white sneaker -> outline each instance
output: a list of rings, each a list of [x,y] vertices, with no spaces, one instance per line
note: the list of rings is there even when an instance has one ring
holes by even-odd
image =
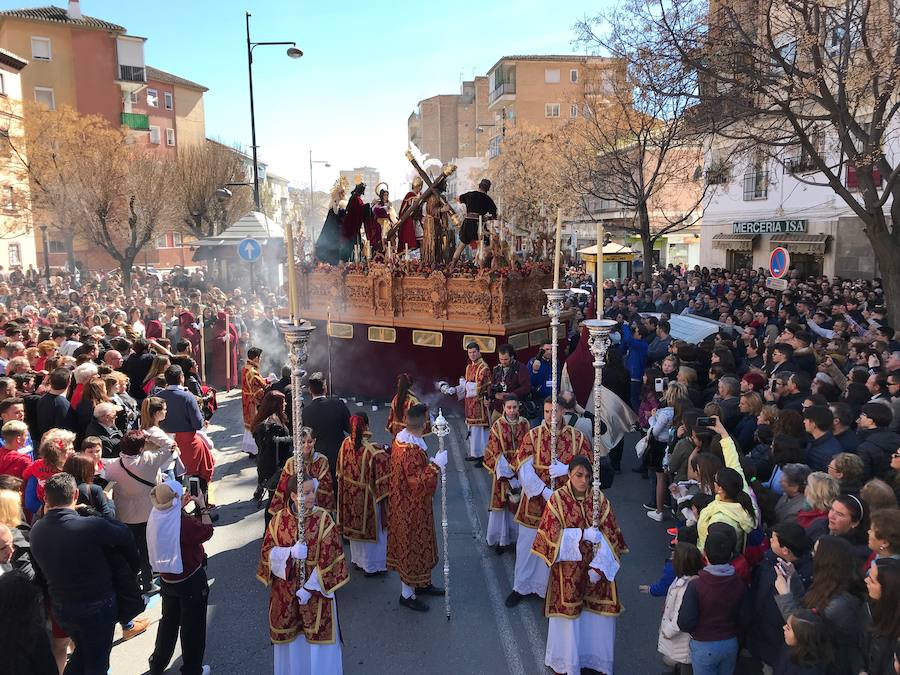
[[[647,511],[647,516],[651,519],[657,522],[662,522],[664,518],[663,512],[655,510]]]
[[[211,671],[211,669],[209,665],[202,665],[201,675],[209,675]]]

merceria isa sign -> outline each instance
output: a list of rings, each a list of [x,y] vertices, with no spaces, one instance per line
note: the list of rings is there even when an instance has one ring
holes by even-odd
[[[733,222],[733,234],[778,234],[801,233],[807,232],[808,221],[805,219],[798,219],[792,220],[789,219],[785,220],[773,220],[743,221]]]

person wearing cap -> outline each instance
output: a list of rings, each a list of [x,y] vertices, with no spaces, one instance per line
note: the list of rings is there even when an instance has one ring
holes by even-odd
[[[150,489],[151,510],[147,524],[147,545],[151,566],[160,576],[162,612],[153,652],[149,659],[149,671],[151,675],[161,675],[169,665],[180,632],[183,675],[208,675],[210,666],[203,665],[206,639],[207,611],[209,586],[205,568],[206,555],[203,544],[213,536],[213,526],[202,492],[196,497],[184,494],[183,487],[177,481],[169,480]],[[185,509],[192,502],[195,508],[189,514]]]

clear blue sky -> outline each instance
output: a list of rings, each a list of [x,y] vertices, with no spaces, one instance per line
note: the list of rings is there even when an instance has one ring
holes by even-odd
[[[459,0],[451,2],[396,0],[331,2],[318,0],[163,0],[154,3],[131,0],[81,0],[82,13],[124,25],[130,33],[146,37],[146,63],[206,85],[207,135],[231,143],[250,144],[244,12],[250,10],[253,41],[295,41],[305,52],[303,59],[289,60],[280,47],[260,47],[254,51],[254,76],[259,156],[279,173],[304,186],[309,183],[308,150],[317,159],[328,160],[333,167],[317,166],[314,180],[317,189],[328,189],[341,169],[368,164],[381,170],[396,197],[406,176],[406,120],[420,99],[437,94],[458,92],[461,79],[481,75],[504,54],[574,53],[572,26],[581,16],[594,14],[607,0],[572,0],[556,3],[545,0]],[[42,5],[41,1],[0,0],[3,9]],[[57,6],[66,6],[66,0],[55,0]]]

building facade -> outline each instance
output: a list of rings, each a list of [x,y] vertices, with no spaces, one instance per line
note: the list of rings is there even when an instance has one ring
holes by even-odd
[[[22,152],[24,131],[21,73],[28,63],[26,59],[4,49],[0,49],[0,129],[4,130],[0,141],[0,264],[6,271],[19,267],[24,270],[38,266],[31,213],[30,186],[21,163],[13,153],[12,147],[16,147],[18,152]]]
[[[436,158],[445,164],[462,158],[483,156],[487,145],[482,124],[488,124],[491,118],[488,109],[488,78],[480,75],[472,80],[462,82],[459,94],[448,94],[432,96],[419,102],[416,109],[408,119],[408,140],[429,158]]]
[[[852,278],[870,278],[879,274],[870,243],[864,232],[863,225],[844,201],[838,198],[829,186],[810,184],[823,181],[799,150],[786,149],[783,157],[775,159],[759,154],[726,159],[725,142],[720,139],[711,139],[706,153],[705,179],[716,187],[705,207],[701,232],[701,265],[731,269],[768,267],[771,250],[780,245],[791,253],[791,265],[801,276],[818,275],[834,275]],[[855,172],[844,165],[841,170],[843,183],[852,193],[857,187]],[[891,208],[889,199],[884,209]]]
[[[375,195],[374,191],[376,187],[381,180],[379,171],[373,167],[363,166],[348,170],[340,170],[339,175],[346,179],[351,191],[355,185],[361,182],[366,183],[366,198],[373,199]],[[398,188],[394,188],[396,192]]]

